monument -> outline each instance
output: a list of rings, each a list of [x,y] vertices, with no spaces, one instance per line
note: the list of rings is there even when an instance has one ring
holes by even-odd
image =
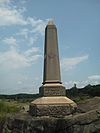
[[[65,88],[62,83],[61,81],[60,68],[59,55],[58,46],[57,33],[57,29],[53,22],[54,21],[49,21],[45,29],[45,39],[44,56],[44,66],[43,81],[42,85],[39,89],[40,98],[38,98],[35,100],[31,102],[29,109],[29,113],[34,116],[55,116],[59,115],[62,116],[67,115],[73,113],[73,112],[77,106],[75,102],[70,99],[66,97],[66,92]]]

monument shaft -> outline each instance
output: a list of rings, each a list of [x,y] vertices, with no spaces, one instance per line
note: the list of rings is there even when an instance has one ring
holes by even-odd
[[[44,56],[44,71],[43,84],[48,83],[61,83],[60,70],[59,56],[58,47],[57,31],[56,26],[54,25],[48,24],[45,30],[45,41]]]
[[[55,25],[54,25],[52,21],[49,21],[48,24],[45,29],[45,38],[44,55],[44,69],[43,82],[43,86],[40,87],[39,92],[41,96],[64,96],[66,95],[65,91],[65,87],[62,85],[61,81],[60,70],[59,55],[58,46],[57,29]]]

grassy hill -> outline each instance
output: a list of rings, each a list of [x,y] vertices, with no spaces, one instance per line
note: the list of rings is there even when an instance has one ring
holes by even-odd
[[[71,89],[66,90],[66,95],[70,98],[76,101],[77,102],[81,100],[84,100],[92,97],[99,96],[100,96],[100,84],[98,85],[89,85],[91,84],[88,85],[83,88],[77,88],[76,86],[71,88]]]

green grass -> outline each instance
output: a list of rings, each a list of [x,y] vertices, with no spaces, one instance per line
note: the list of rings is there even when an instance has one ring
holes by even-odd
[[[19,106],[17,104],[13,104],[9,102],[7,102],[4,100],[0,100],[0,118],[1,118],[7,115],[8,114],[10,114],[15,113],[19,111]]]

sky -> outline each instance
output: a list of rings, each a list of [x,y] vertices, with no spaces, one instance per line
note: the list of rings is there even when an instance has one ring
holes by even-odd
[[[49,20],[53,20],[57,28],[59,49],[60,62],[61,74],[61,79],[66,88],[67,89],[71,88],[75,82],[78,88],[84,87],[89,84],[93,85],[100,84],[100,0],[41,0],[0,0],[0,94],[5,94],[28,93],[38,93],[39,88],[42,84],[43,78],[43,65],[44,43],[44,34],[45,28]]]

